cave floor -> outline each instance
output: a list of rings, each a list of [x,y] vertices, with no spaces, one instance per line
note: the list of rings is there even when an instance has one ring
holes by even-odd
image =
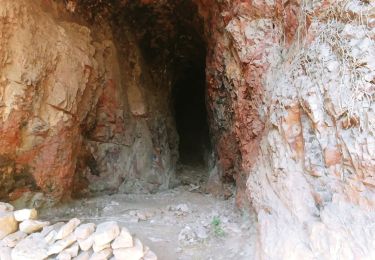
[[[253,259],[255,244],[255,225],[254,217],[245,212],[240,212],[235,206],[234,199],[230,198],[226,200],[216,198],[211,195],[201,192],[201,185],[205,180],[202,168],[188,167],[182,167],[183,174],[180,173],[181,185],[173,189],[153,194],[119,194],[99,196],[72,201],[41,212],[41,218],[52,222],[65,221],[75,217],[79,218],[83,222],[92,222],[96,223],[106,221],[115,220],[122,226],[127,227],[131,233],[138,237],[157,254],[159,260],[187,260],[210,259],[214,260],[225,259]]]

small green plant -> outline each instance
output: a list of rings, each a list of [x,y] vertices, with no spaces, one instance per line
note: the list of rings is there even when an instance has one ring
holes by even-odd
[[[221,222],[220,217],[216,216],[214,216],[211,222],[211,227],[215,236],[220,237],[226,236],[225,235],[225,233],[222,227],[221,226]]]

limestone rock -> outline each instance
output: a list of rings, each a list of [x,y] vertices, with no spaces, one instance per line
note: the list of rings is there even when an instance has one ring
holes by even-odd
[[[139,239],[135,239],[134,243],[134,247],[128,248],[121,248],[113,250],[113,253],[117,260],[118,259],[135,260],[139,260],[144,256],[143,247],[143,246]]]
[[[11,204],[3,202],[0,202],[0,213],[3,212],[9,212],[14,211],[14,207]]]
[[[56,223],[52,225],[43,227],[42,232],[41,230],[41,234],[44,236],[46,236],[53,230],[55,230],[57,234],[57,230],[58,232],[62,226],[66,224],[63,222],[59,222],[57,223]]]
[[[56,240],[56,238],[57,232],[54,230],[52,230],[52,231],[48,233],[45,237],[45,241],[49,244],[53,244]]]
[[[47,243],[52,244],[57,240],[56,235],[57,237],[57,233],[61,228],[61,227],[65,225],[66,224],[62,222],[58,222],[50,226],[47,226],[42,229],[41,234],[44,236]]]
[[[92,249],[93,247],[93,251],[96,252],[98,252],[103,250],[107,248],[110,248],[111,246],[109,243],[104,245],[98,245],[94,243]]]
[[[83,251],[85,252],[82,252],[76,257],[72,259],[76,260],[89,260],[90,258],[90,253],[87,251]]]
[[[56,236],[56,239],[62,239],[66,237],[72,233],[76,227],[80,224],[80,220],[76,218],[72,218],[68,223],[61,227]]]
[[[133,247],[133,240],[132,236],[128,230],[126,228],[122,227],[121,230],[120,235],[113,241],[111,245],[112,249],[125,248],[129,247]]]
[[[59,253],[56,259],[57,260],[71,260],[72,258],[72,257],[68,252],[62,251],[63,252]]]
[[[94,233],[96,225],[93,223],[86,223],[88,224],[83,224],[76,228],[76,229],[74,232],[77,239],[78,240],[84,240],[88,238],[88,237]]]
[[[22,222],[21,222],[19,226],[20,231],[24,232],[25,233],[30,234],[39,231],[44,227],[49,225],[51,223],[47,222],[40,221],[34,220],[26,220]]]
[[[94,242],[97,246],[101,246],[109,243],[117,237],[120,233],[120,229],[116,221],[109,221],[109,222],[105,222],[98,225],[95,233],[94,234]]]
[[[43,236],[42,235],[38,233],[34,233],[19,242],[12,251],[11,256],[12,256],[12,260],[41,260],[46,258],[49,256],[48,249],[48,245],[45,241]]]
[[[37,211],[34,209],[21,209],[23,210],[18,210],[14,211],[14,215],[17,221],[21,222],[23,221],[32,219],[33,220],[37,218]]]
[[[2,241],[5,246],[13,248],[14,247],[23,239],[27,236],[27,234],[21,231],[17,231],[17,232],[11,234],[5,237]]]
[[[74,234],[72,233],[66,237],[65,238],[61,240],[57,240],[54,244],[51,245],[48,252],[50,255],[55,254],[57,254],[64,250],[66,248],[73,244],[76,240]]]
[[[0,212],[0,239],[2,239],[8,235],[18,230],[18,223],[15,218],[13,213],[11,212]]]
[[[12,260],[11,255],[11,248],[7,247],[0,246],[0,260]]]
[[[79,250],[79,246],[77,242],[73,244],[73,245],[63,251],[68,253],[72,256],[70,257],[76,257],[78,254]]]
[[[111,248],[107,248],[101,251],[97,252],[95,252],[90,258],[90,260],[105,260],[109,259],[109,258],[112,254],[112,250]],[[129,260],[131,260],[130,258]]]
[[[79,245],[81,249],[81,250],[86,251],[90,249],[93,246],[94,240],[93,234],[86,239],[84,240],[78,240]]]

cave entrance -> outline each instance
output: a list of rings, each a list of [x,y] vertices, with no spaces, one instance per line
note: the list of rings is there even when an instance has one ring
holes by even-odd
[[[177,131],[179,138],[179,163],[182,165],[186,165],[194,167],[201,167],[207,165],[208,154],[211,148],[210,146],[209,131],[207,116],[205,97],[205,57],[201,49],[196,52],[202,52],[201,57],[196,57],[196,59],[181,64],[181,72],[177,74],[177,78],[172,89],[172,96],[174,113]]]
[[[161,85],[169,85],[169,108],[173,116],[178,137],[178,166],[205,169],[208,164],[208,160],[211,149],[206,104],[206,79],[205,75],[206,59],[206,44],[204,38],[204,21],[199,17],[197,6],[191,0],[174,0],[176,1],[156,2],[149,4],[140,4],[136,1],[129,5],[128,13],[121,16],[126,17],[139,43],[140,49],[147,65],[155,71],[154,78],[159,83],[164,81]],[[183,174],[180,167],[178,167],[177,174]],[[163,86],[155,91],[160,92]]]

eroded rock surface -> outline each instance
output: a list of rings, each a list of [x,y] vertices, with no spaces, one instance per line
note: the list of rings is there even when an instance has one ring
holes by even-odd
[[[375,8],[373,1],[356,0],[340,1],[285,1],[195,0],[197,15],[184,17],[180,10],[194,9],[177,7],[182,1],[119,1],[114,4],[109,1],[87,1],[83,6],[75,1],[0,1],[0,196],[13,200],[24,198],[27,192],[39,190],[58,199],[88,192],[148,192],[167,188],[173,178],[177,155],[178,138],[171,108],[171,87],[179,70],[178,61],[190,62],[196,52],[187,50],[192,46],[206,48],[206,97],[214,159],[210,174],[210,189],[223,191],[223,183],[236,181],[237,206],[255,209],[258,219],[258,257],[265,259],[357,259],[374,258],[374,206],[375,138],[374,106],[375,46],[374,42]],[[194,30],[199,43],[193,43],[189,37],[194,34],[180,36],[181,30]],[[171,22],[177,17],[178,25]]]
[[[341,259],[373,258],[375,253],[371,244],[375,237],[370,224],[374,221],[374,152],[374,57],[375,53],[374,36],[374,4],[370,1],[225,1],[198,1],[209,33],[212,51],[208,57],[208,84],[209,105],[217,119],[213,121],[214,127],[224,127],[227,131],[218,133],[217,150],[222,169],[234,169],[238,188],[238,203],[245,205],[251,204],[258,215],[259,245],[258,256],[267,259]]]
[[[0,9],[0,57],[0,121],[0,171],[2,178],[0,185],[0,196],[12,200],[32,196],[26,194],[39,190],[57,199],[71,196],[71,191],[75,195],[91,191],[149,192],[167,188],[175,170],[177,142],[170,109],[157,109],[160,103],[167,107],[166,86],[158,97],[153,89],[158,81],[153,79],[145,66],[135,41],[130,33],[125,31],[122,35],[121,46],[117,46],[108,22],[104,21],[99,28],[87,27],[82,19],[78,22],[72,22],[64,1],[11,1],[3,0]],[[126,62],[120,63],[120,59]]]

